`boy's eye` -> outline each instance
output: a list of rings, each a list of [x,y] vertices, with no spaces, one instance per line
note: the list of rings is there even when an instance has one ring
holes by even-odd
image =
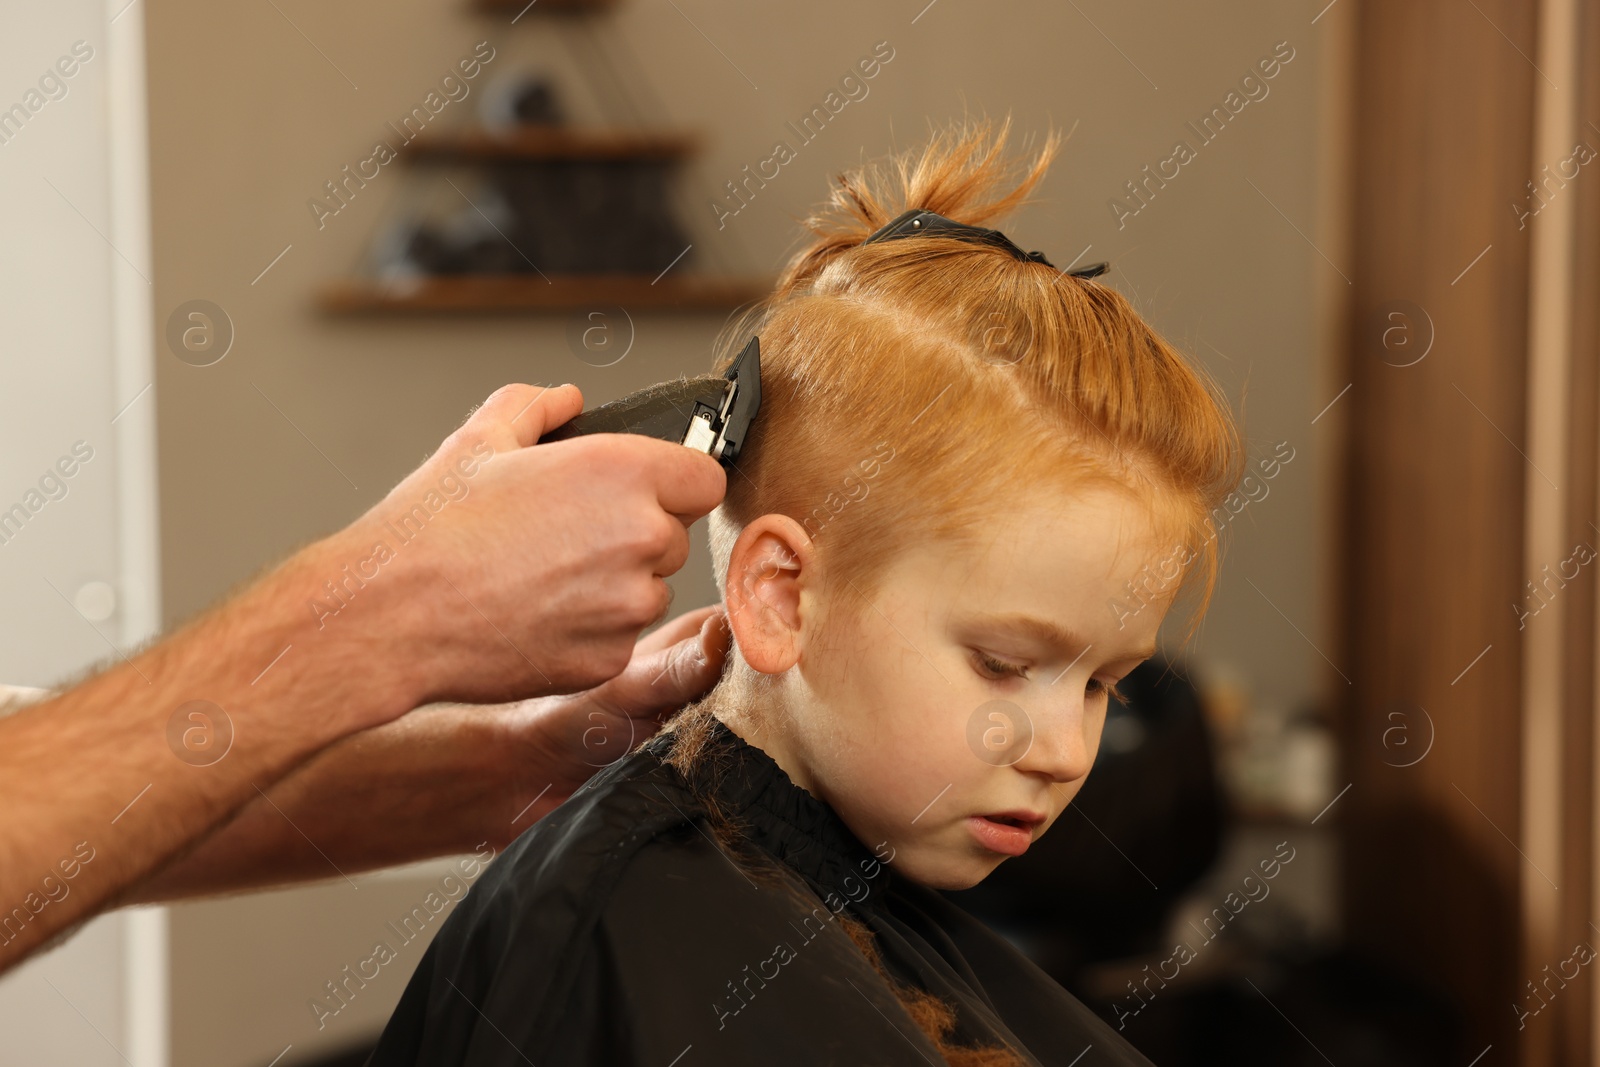
[[[1028,667],[998,659],[975,649],[974,655],[982,673],[994,680],[1009,677],[1028,677]],[[1113,684],[1107,683],[1099,679],[1091,679],[1087,686],[1087,695],[1093,697],[1102,694],[1124,706],[1128,704],[1126,696]]]
[[[1027,677],[1027,670],[1025,666],[997,659],[978,650],[975,654],[977,661],[984,672],[995,678],[1006,677]]]

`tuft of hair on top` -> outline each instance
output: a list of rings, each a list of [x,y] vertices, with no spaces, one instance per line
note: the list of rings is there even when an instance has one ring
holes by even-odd
[[[836,175],[828,200],[800,221],[811,240],[791,258],[781,275],[772,299],[778,299],[807,284],[835,255],[857,246],[879,228],[910,208],[929,210],[966,225],[988,225],[1028,202],[1064,143],[1059,131],[1050,131],[1031,160],[1010,157],[1006,151],[1012,122],[1008,116],[997,125],[986,117],[940,128],[934,125],[925,146]]]
[[[826,201],[802,221],[803,237],[770,296],[723,330],[716,367],[724,371],[752,332],[761,338],[763,401],[723,503],[710,517],[712,555],[723,592],[731,547],[745,524],[765,513],[787,514],[812,538],[827,590],[844,586],[863,603],[898,551],[928,539],[979,540],[1020,491],[1051,483],[1070,492],[1098,486],[1117,488],[1145,507],[1155,544],[1139,546],[1161,563],[1107,611],[1133,613],[1197,590],[1192,639],[1215,586],[1227,496],[1243,476],[1244,452],[1228,401],[1213,379],[1161,337],[1121,294],[1106,284],[1014,256],[1003,248],[939,234],[862,245],[872,232],[910,208],[932,210],[963,224],[990,226],[1034,195],[1064,140],[1053,131],[1030,153],[1015,157],[1006,147],[1012,124],[984,119],[935,128],[925,144],[838,174]],[[1049,243],[1011,235],[1022,248]]]

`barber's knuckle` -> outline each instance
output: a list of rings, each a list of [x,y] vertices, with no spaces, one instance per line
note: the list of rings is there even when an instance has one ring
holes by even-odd
[[[686,531],[678,518],[657,509],[652,515],[651,528],[651,538],[648,547],[654,550],[653,554],[658,556],[665,555],[678,547],[678,542],[686,537]]]
[[[589,677],[596,682],[604,681],[617,676],[627,668],[632,656],[632,640],[613,639],[599,643],[591,649],[586,659]]]
[[[607,483],[616,491],[632,491],[645,482],[640,469],[640,457],[634,449],[636,442],[640,440],[639,435],[620,433],[594,434],[587,438],[592,449],[591,460],[602,473]]]
[[[479,453],[488,443],[488,437],[480,428],[469,423],[450,435],[436,455],[439,461],[450,467],[459,459],[469,454]]]
[[[618,536],[623,549],[631,559],[649,559],[658,555],[663,531],[657,514],[652,514],[650,509],[641,508],[631,511],[620,523]]]
[[[627,625],[634,628],[641,628],[648,625],[658,617],[660,597],[652,584],[640,583],[630,595],[625,607],[624,616]]]
[[[453,446],[469,446],[481,442],[485,436],[482,424],[476,421],[469,421],[458,428],[447,438],[447,442]]]
[[[487,424],[499,421],[507,421],[529,405],[541,390],[524,384],[512,383],[497,388],[480,404],[471,409],[463,423],[463,428],[481,427]]]
[[[631,662],[634,650],[635,634],[629,633],[608,645],[606,656],[606,665],[611,676],[622,672]]]
[[[647,435],[639,434],[617,434],[609,436],[608,443],[609,447],[619,454],[625,454],[637,460],[644,458],[650,452],[664,443]]]
[[[639,574],[635,576],[626,584],[617,607],[617,616],[622,626],[635,634],[658,619],[661,605],[661,596],[658,591],[659,581],[652,575]]]
[[[488,397],[480,409],[492,406],[498,402],[515,398],[530,399],[538,393],[537,388],[521,383],[508,383],[497,388]]]

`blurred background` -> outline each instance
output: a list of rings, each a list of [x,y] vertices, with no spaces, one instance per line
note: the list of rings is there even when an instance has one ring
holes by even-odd
[[[734,4],[725,0],[396,0],[390,4],[61,0],[5,12],[0,48],[0,185],[6,206],[0,296],[9,344],[0,392],[0,510],[24,507],[0,532],[0,682],[50,688],[197,613],[297,547],[339,528],[375,502],[501,383],[579,384],[590,406],[668,377],[702,372],[730,314],[765,293],[832,175],[965,115],[1011,116],[1019,139],[1071,131],[1040,196],[1001,228],[1062,266],[1109,260],[1109,283],[1221,383],[1241,419],[1253,469],[1222,521],[1226,566],[1199,637],[1180,647],[1181,618],[1108,724],[1094,776],[1043,847],[957,900],[992,923],[1160,1064],[1600,1064],[1593,954],[1599,850],[1594,713],[1600,187],[1587,166],[1600,144],[1600,18],[1577,0],[973,3],[967,0]],[[443,862],[294,889],[110,915],[0,982],[0,1064],[269,1067],[357,1061],[392,1009],[425,942],[354,993],[331,984],[439,881]],[[714,598],[703,525],[675,588],[682,609]]]

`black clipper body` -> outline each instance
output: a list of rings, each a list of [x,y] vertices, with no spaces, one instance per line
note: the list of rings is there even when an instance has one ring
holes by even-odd
[[[759,338],[752,338],[724,375],[707,375],[656,384],[582,413],[543,436],[540,441],[556,441],[593,433],[636,433],[678,443],[713,456],[729,469],[737,461],[761,402]]]

